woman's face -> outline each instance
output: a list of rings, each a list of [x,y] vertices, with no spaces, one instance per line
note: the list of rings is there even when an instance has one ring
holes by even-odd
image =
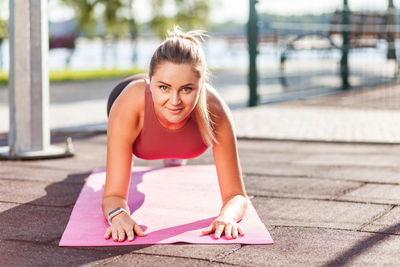
[[[151,78],[150,85],[154,105],[154,109],[158,119],[164,127],[173,130],[178,129],[184,126],[195,106],[198,100],[200,90],[199,85],[199,78],[196,72],[193,71],[191,64],[177,64],[169,62],[163,62],[157,66],[153,75]]]

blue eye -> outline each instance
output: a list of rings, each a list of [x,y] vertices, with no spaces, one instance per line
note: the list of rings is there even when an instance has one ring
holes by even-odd
[[[184,92],[188,93],[192,91],[192,88],[190,87],[184,87],[183,90]]]
[[[159,87],[162,91],[166,91],[168,88],[168,87],[161,85],[163,86],[159,86]]]

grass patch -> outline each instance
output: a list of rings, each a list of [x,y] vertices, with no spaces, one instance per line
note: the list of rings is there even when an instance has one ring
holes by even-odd
[[[8,73],[3,73],[5,72],[0,71],[0,86],[3,86],[8,84]]]
[[[74,70],[50,71],[50,82],[76,81],[92,80],[97,79],[119,78],[128,76],[140,73],[145,73],[146,71],[137,67],[129,69],[110,69],[88,70],[82,70],[78,71]],[[8,73],[0,72],[0,85],[8,85]]]

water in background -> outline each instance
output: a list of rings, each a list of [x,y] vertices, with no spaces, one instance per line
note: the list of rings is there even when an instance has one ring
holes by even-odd
[[[130,68],[134,65],[147,69],[150,59],[156,48],[160,43],[159,39],[149,38],[138,38],[136,42],[128,40],[120,40],[114,44],[105,43],[98,39],[90,39],[79,38],[77,42],[76,48],[71,59],[70,66],[70,70],[82,70],[106,68],[110,69],[116,67],[122,69]],[[242,43],[230,44],[227,40],[219,38],[215,38],[204,43],[204,49],[209,67],[214,68],[247,68],[248,56],[246,43]],[[66,68],[66,59],[71,52],[67,49],[53,49],[49,51],[49,70],[61,70]],[[8,45],[8,41],[5,41],[2,46],[3,62],[2,70],[7,72],[9,68]],[[274,55],[265,62],[280,62]]]
[[[112,68],[116,67],[121,69],[130,68],[135,65],[141,68],[147,68],[152,54],[161,41],[151,38],[138,38],[137,42],[132,42],[129,40],[120,40],[114,44],[103,43],[100,39],[88,39],[80,38],[77,42],[77,46],[71,59],[70,65],[70,69],[75,70],[81,70],[105,68]],[[212,68],[225,69],[247,69],[248,65],[248,54],[246,42],[232,42],[224,38],[213,38],[204,43],[204,49],[208,65]],[[315,50],[302,50],[291,53],[289,62],[306,60],[313,65],[319,65],[316,61],[321,60],[323,61],[328,59],[337,62],[340,60],[340,50],[321,51]],[[269,68],[279,69],[281,48],[274,44],[264,43],[259,46],[258,66],[262,69]],[[386,46],[384,44],[376,48],[353,49],[350,54],[350,62],[361,62],[364,60],[372,61],[376,63],[385,64]],[[49,51],[49,66],[50,70],[63,70],[66,66],[66,59],[70,52],[68,49],[53,49]],[[7,72],[9,68],[9,59],[8,54],[9,48],[7,39],[2,46],[3,63],[2,70]],[[136,55],[134,53],[136,45]],[[400,44],[397,44],[399,50]]]

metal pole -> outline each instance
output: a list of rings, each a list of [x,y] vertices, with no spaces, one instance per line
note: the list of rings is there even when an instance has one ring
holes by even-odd
[[[257,20],[258,22],[256,8],[255,6],[258,1],[256,0],[249,0],[249,12],[248,29],[247,34],[248,32],[249,66],[248,82],[249,84],[249,106],[253,106],[257,105],[258,100],[257,87],[257,83],[258,77],[257,73],[256,58],[258,52],[257,49],[258,37]]]
[[[342,87],[345,90],[350,88],[349,77],[348,55],[350,48],[350,11],[347,0],[343,0],[342,22],[342,36],[343,40],[342,49],[342,55],[340,65],[341,69]]]
[[[10,44],[9,98],[10,118],[10,125],[8,137],[8,147],[0,147],[0,157],[8,159],[32,159],[71,156],[72,152],[67,149],[56,147],[50,145],[50,132],[48,116],[49,100],[49,82],[47,60],[49,44],[48,37],[47,0],[10,0],[9,38]]]
[[[396,34],[395,27],[395,10],[393,0],[388,0],[388,4],[387,23],[387,38],[388,44],[387,59],[396,59],[395,37],[395,32]]]

